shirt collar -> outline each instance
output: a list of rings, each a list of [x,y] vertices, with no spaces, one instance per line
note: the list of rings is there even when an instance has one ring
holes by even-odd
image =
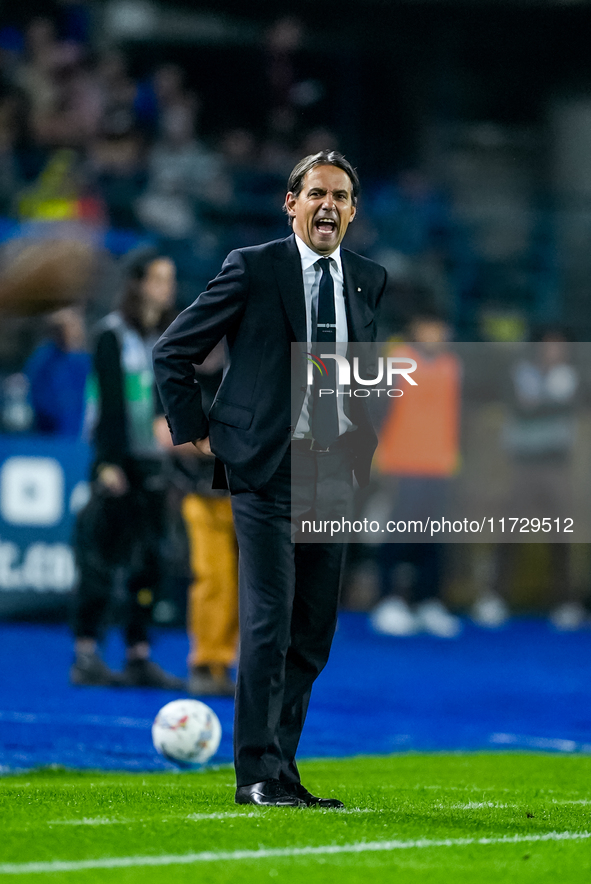
[[[312,250],[297,234],[294,234],[297,247],[301,256],[302,268],[304,272],[317,262],[321,257],[330,257],[336,264],[339,273],[342,277],[342,266],[340,244],[337,248],[331,255],[325,256],[320,255]]]

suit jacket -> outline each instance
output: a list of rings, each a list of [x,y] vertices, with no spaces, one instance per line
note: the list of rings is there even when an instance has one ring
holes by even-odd
[[[301,260],[294,236],[229,253],[218,275],[192,305],[180,313],[153,348],[156,380],[175,445],[209,436],[213,453],[234,473],[255,491],[270,479],[285,454],[300,413],[306,389],[306,356],[291,350],[292,342],[306,342],[306,315]],[[386,285],[386,271],[381,266],[350,251],[341,248],[349,341],[372,342],[376,335],[375,312]],[[351,399],[351,418],[359,429],[351,434],[356,479],[366,485],[377,441],[362,399]],[[225,335],[230,360],[208,416],[203,409],[199,384],[195,381],[193,364],[199,365]]]

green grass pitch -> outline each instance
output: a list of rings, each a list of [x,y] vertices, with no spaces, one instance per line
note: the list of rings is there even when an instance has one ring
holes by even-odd
[[[591,757],[509,753],[505,754],[419,754],[302,762],[302,782],[318,794],[338,796],[347,803],[346,811],[321,811],[313,809],[256,809],[234,805],[233,771],[229,767],[179,774],[135,774],[44,770],[0,777],[0,878],[8,882],[70,882],[76,884],[136,884],[202,882],[242,884],[280,879],[309,884],[368,884],[420,882],[435,884],[521,882],[525,884],[591,882]]]

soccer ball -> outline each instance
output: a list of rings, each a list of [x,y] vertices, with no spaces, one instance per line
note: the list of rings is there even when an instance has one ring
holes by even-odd
[[[158,713],[152,726],[152,738],[156,750],[166,758],[181,767],[188,768],[204,764],[216,753],[221,739],[222,729],[218,718],[211,708],[199,701],[190,699],[174,700],[165,705]]]

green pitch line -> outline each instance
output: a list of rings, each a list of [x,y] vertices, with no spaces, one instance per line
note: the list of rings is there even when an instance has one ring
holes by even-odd
[[[337,795],[347,803],[346,811],[238,808],[233,803],[234,784],[231,768],[186,774],[117,774],[50,770],[0,778],[0,877],[8,882],[75,882],[79,884],[145,884],[207,880],[221,884],[249,884],[279,877],[314,884],[336,881],[343,884],[367,884],[369,875],[377,882],[447,884],[461,882],[484,884],[551,882],[559,875],[561,884],[591,881],[591,757],[524,754],[410,755],[308,762],[301,765],[304,784],[321,795]]]

